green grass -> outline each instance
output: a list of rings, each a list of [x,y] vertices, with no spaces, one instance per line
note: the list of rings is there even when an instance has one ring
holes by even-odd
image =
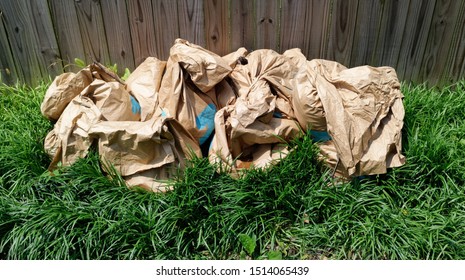
[[[317,151],[308,134],[290,144],[295,149],[286,159],[267,171],[251,170],[238,179],[232,179],[226,174],[220,173],[204,159],[194,159],[174,183],[174,191],[166,194],[151,194],[127,190],[118,174],[104,175],[95,152],[70,167],[60,169],[53,177],[46,171],[49,160],[43,149],[43,140],[52,125],[40,115],[39,109],[47,84],[34,88],[0,86],[0,259],[225,259],[282,257],[288,259],[465,259],[465,81],[440,91],[421,86],[403,86],[406,111],[403,143],[407,164],[384,175],[370,177],[347,184],[329,186],[326,174],[316,159]]]

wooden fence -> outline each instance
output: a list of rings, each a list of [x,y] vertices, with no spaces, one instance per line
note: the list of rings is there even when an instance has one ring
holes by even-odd
[[[427,81],[432,86],[456,81],[465,75],[465,1],[445,0],[289,0],[134,0],[0,0],[0,80],[6,83],[22,82],[32,85],[66,71],[77,70],[72,64],[76,57],[88,62],[94,59],[105,64],[117,63],[120,70],[126,67],[132,70],[148,56],[167,59],[170,47],[176,38],[184,38],[221,55],[231,52],[242,46],[248,49],[270,48],[280,52],[296,47],[301,48],[308,59],[323,58],[337,61],[349,67],[367,64],[375,66],[389,65],[395,67],[401,80],[419,82]]]

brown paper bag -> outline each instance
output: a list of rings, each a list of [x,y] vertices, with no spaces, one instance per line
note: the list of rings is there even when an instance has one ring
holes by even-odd
[[[248,53],[247,49],[246,49],[242,47],[236,51],[226,55],[222,57],[228,64],[233,70],[238,63],[244,65],[248,64],[246,57]]]
[[[58,120],[67,105],[86,87],[92,82],[92,75],[88,66],[77,73],[64,73],[56,77],[46,92],[44,99],[41,105],[41,111],[44,116],[51,120]]]
[[[295,120],[293,110],[290,103],[295,89],[291,81],[297,70],[288,58],[270,50],[258,50],[246,56],[247,64],[236,64],[230,77],[238,96],[235,103],[219,110],[215,116],[215,135],[213,139],[209,155],[210,161],[225,163],[233,171],[239,168],[247,168],[251,165],[258,167],[265,167],[276,159],[286,154],[285,149],[281,149],[281,144],[294,138],[300,133],[301,129]],[[281,156],[277,151],[282,152]]]
[[[151,192],[162,193],[172,190],[172,186],[169,184],[169,180],[173,178],[177,171],[177,166],[173,165],[163,165],[163,166],[136,173],[128,176],[123,176],[125,182],[129,189],[135,189],[140,188],[147,191]]]
[[[106,82],[96,78],[87,88],[83,90],[82,95],[90,97],[102,114],[103,120],[114,121],[140,121],[140,112],[138,109],[138,105],[135,100],[125,89],[124,85],[118,82]]]
[[[292,80],[293,84],[296,89],[293,93],[292,100],[292,106],[296,118],[301,126],[305,130],[327,131],[327,127],[326,123],[325,112],[316,88],[314,79],[308,71],[312,71],[307,65],[307,60],[300,50],[301,49],[292,49],[286,51],[283,55],[288,56],[295,65],[297,69],[296,75]]]
[[[185,40],[178,39],[170,51],[170,56],[167,63],[167,69],[162,81],[159,96],[159,104],[156,117],[161,116],[173,117],[181,123],[198,142],[201,145],[208,144],[208,140],[213,132],[214,126],[214,116],[218,108],[217,107],[218,102],[213,90],[231,70],[229,66],[221,57]]]
[[[124,178],[129,188],[140,188],[154,192],[165,192],[171,189],[171,187],[166,180],[170,179],[185,167],[186,159],[190,159],[194,156],[201,157],[200,149],[196,141],[176,120],[165,118],[161,118],[157,120],[151,120],[144,122],[103,122],[95,126],[92,131],[93,135],[99,136],[99,153],[104,161],[112,164],[115,168]]]
[[[184,129],[174,120],[166,118],[160,118],[142,122],[134,122],[126,121],[112,122],[110,121],[100,122],[92,126],[89,133],[92,137],[98,138],[98,150],[103,161],[111,163],[122,176],[128,176],[145,171],[162,167],[168,165],[183,163],[185,159],[192,155],[200,156],[200,150],[197,144],[190,134]]]
[[[73,98],[71,102],[62,101],[66,105],[52,131],[47,135],[44,145],[45,149],[52,159],[49,169],[53,169],[60,162],[65,166],[70,165],[80,158],[86,156],[93,139],[89,137],[88,132],[92,125],[104,119],[117,120],[139,120],[139,115],[132,113],[132,104],[130,95],[124,90],[124,86],[111,77],[111,76],[105,72],[109,70],[100,66],[91,65],[74,75],[68,75],[74,78],[61,80],[60,84],[61,90],[52,90],[56,87],[52,86],[49,89],[50,96],[45,98],[43,104],[45,109],[50,104],[52,100],[56,100],[61,96],[68,98],[79,90],[79,93]],[[88,79],[89,84],[84,88],[77,87],[77,85],[85,85],[81,80]],[[46,112],[57,112],[59,111],[50,110]],[[99,79],[101,78],[105,79],[109,82]]]
[[[165,165],[174,162],[175,158],[170,145],[169,141],[173,140],[171,135],[164,126],[162,119],[157,120],[150,120],[146,122],[122,122],[106,121],[93,125],[90,131],[90,135],[98,139],[98,147],[99,153],[102,159],[113,164],[117,171],[123,176],[131,175],[136,173]]]
[[[126,81],[127,89],[137,100],[139,102],[141,109],[141,121],[148,121],[153,115],[158,102],[157,96],[161,83],[166,64],[166,62],[153,57],[149,57],[131,73]]]
[[[174,45],[170,50],[170,59],[175,63],[179,63],[182,69],[184,69],[190,77],[193,83],[203,92],[207,92],[211,89],[230,73],[232,69],[224,59],[216,54],[205,49],[199,46],[182,39],[177,39]]]
[[[78,159],[86,156],[93,139],[89,135],[89,131],[91,126],[99,121],[102,117],[100,111],[92,101],[91,99],[85,96],[78,95],[71,101],[65,109],[51,132],[46,137],[44,146],[47,153],[51,156],[52,160],[50,165],[50,169],[54,169],[59,161],[65,166],[71,165]]]
[[[44,116],[51,120],[58,120],[63,111],[71,101],[75,97],[78,95],[96,79],[102,80],[108,82],[115,82],[120,79],[106,67],[98,63],[94,63],[81,70],[77,73],[65,73],[56,77],[47,91],[41,106],[41,111]]]
[[[325,111],[328,129],[330,135],[336,148],[339,161],[346,169],[348,175],[353,176],[385,173],[387,168],[399,166],[405,162],[405,158],[401,153],[401,130],[403,125],[404,109],[402,103],[403,96],[400,90],[400,85],[394,70],[389,67],[376,67],[364,66],[348,69],[336,63],[323,60],[312,60],[308,64],[314,79],[316,87]]]
[[[166,62],[150,57],[134,71],[125,83],[99,63],[94,63],[76,74],[69,73],[58,76],[47,92],[41,107],[43,115],[57,122],[53,130],[47,135],[44,147],[52,158],[51,169],[59,162],[68,165],[87,154],[93,140],[98,139],[98,147],[101,160],[115,167],[130,187],[138,186],[150,191],[161,192],[171,189],[165,180],[174,176],[178,169],[182,169],[191,156],[201,156],[207,148],[210,160],[227,166],[233,174],[243,168],[255,167],[265,168],[286,156],[288,152],[285,143],[301,135],[302,130],[327,131],[331,139],[318,143],[321,151],[320,157],[334,170],[335,176],[346,178],[359,175],[385,173],[387,168],[403,165],[405,159],[401,152],[401,133],[404,115],[400,86],[395,71],[389,67],[359,67],[348,69],[337,62],[322,60],[307,61],[299,49],[288,50],[282,55],[270,50],[258,50],[248,54],[244,48],[223,57],[181,39],[177,39]]]

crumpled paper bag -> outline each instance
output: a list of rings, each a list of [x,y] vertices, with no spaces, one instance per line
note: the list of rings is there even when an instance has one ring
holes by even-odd
[[[152,118],[158,103],[158,93],[166,66],[166,62],[153,57],[148,57],[145,61],[136,68],[129,76],[125,82],[127,89],[135,98],[140,104],[141,110],[140,115],[141,121],[146,121]]]
[[[355,176],[386,173],[387,168],[400,166],[406,161],[401,152],[401,133],[404,115],[400,85],[393,68],[362,66],[349,69],[337,62],[318,59],[308,61],[299,49],[292,49],[280,54],[272,50],[257,50],[249,53],[243,48],[222,57],[185,40],[176,39],[167,62],[148,57],[129,77],[125,82],[99,63],[95,63],[75,74],[68,72],[57,77],[48,90],[40,109],[45,116],[57,122],[45,139],[45,149],[52,159],[50,168],[54,169],[59,162],[68,165],[85,156],[94,141],[98,141],[98,151],[106,171],[110,173],[112,168],[119,172],[131,189],[137,186],[150,191],[161,192],[169,190],[170,186],[165,180],[173,178],[192,156],[208,156],[211,162],[223,164],[234,175],[240,170],[252,167],[265,168],[285,157],[289,152],[286,143],[310,130],[320,149],[320,157],[333,171],[334,176],[347,179]]]
[[[219,110],[215,116],[215,133],[208,156],[211,162],[226,164],[233,171],[251,166],[264,167],[286,154],[287,150],[281,144],[294,138],[299,134],[300,128],[294,117],[294,113],[291,104],[292,95],[295,90],[290,80],[295,74],[297,70],[288,58],[271,50],[258,50],[249,54],[239,63],[230,63],[235,66],[229,77],[238,96],[235,103]],[[239,57],[236,52],[228,57]],[[239,54],[245,54],[242,49]]]
[[[297,70],[294,77],[291,80],[295,89],[292,96],[292,106],[296,118],[304,131],[310,130],[321,131],[326,131],[327,128],[324,108],[319,96],[318,91],[315,85],[315,76],[310,72],[313,70],[307,67],[307,58],[301,53],[300,49],[292,49],[282,53],[291,59],[292,63],[294,63]]]
[[[89,131],[89,135],[98,140],[98,153],[103,161],[111,163],[113,166],[124,178],[129,176],[129,185],[136,183],[141,187],[153,191],[164,191],[166,187],[163,183],[155,181],[165,179],[176,173],[176,168],[180,168],[185,164],[185,160],[194,156],[201,156],[200,149],[195,140],[176,120],[164,117],[156,119],[152,119],[144,122],[120,121],[106,121],[97,123],[92,126]],[[148,174],[158,176],[149,178]]]
[[[81,95],[90,97],[102,114],[103,120],[110,121],[139,121],[141,117],[140,110],[140,106],[137,100],[132,97],[122,84],[118,82],[106,82],[96,78],[90,85],[81,92]]]
[[[56,77],[46,92],[44,99],[41,105],[41,111],[44,116],[51,120],[58,120],[64,110],[74,97],[80,94],[80,92],[90,84],[93,80],[91,71],[88,67],[81,70],[77,73],[64,73]]]
[[[388,168],[397,167],[405,163],[405,158],[401,153],[401,130],[403,125],[404,111],[402,102],[403,96],[400,90],[400,85],[394,69],[390,67],[380,67],[362,66],[349,69],[335,62],[323,60],[312,60],[307,63],[314,80],[319,96],[324,108],[328,131],[337,152],[337,159],[344,168],[346,174],[350,176],[369,175],[386,173]]]
[[[89,97],[78,95],[69,103],[52,129],[48,134],[45,139],[44,147],[46,151],[52,159],[49,169],[54,169],[60,161],[65,166],[71,165],[78,159],[86,156],[93,140],[89,138],[89,130],[91,126],[99,121],[102,117],[101,112]]]
[[[205,144],[213,132],[214,128],[214,116],[218,109],[218,102],[215,90],[215,86],[223,80],[231,71],[231,69],[227,62],[221,57],[196,45],[181,39],[177,39],[170,51],[170,56],[168,60],[165,73],[163,77],[159,93],[159,102],[156,117],[163,116],[173,117],[181,123],[198,141],[200,145]]]
[[[53,130],[48,133],[45,140],[44,147],[46,151],[52,159],[49,169],[53,169],[60,162],[65,166],[71,165],[78,159],[86,156],[93,140],[90,138],[88,133],[91,126],[103,120],[140,120],[140,114],[133,112],[133,102],[129,94],[120,83],[115,81],[108,73],[111,71],[101,66],[90,65],[77,73],[75,76],[63,74],[56,78],[52,86],[48,89],[45,97],[40,107],[45,109],[44,116],[49,117],[58,118]],[[61,99],[61,103],[67,103],[62,112],[60,112],[61,104],[57,108],[47,109],[56,101]],[[69,97],[73,96],[70,102],[66,102]]]

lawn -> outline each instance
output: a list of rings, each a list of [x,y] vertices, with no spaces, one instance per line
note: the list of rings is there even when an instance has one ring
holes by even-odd
[[[47,84],[35,88],[0,86],[0,259],[269,259],[465,259],[465,80],[441,90],[402,84],[406,112],[402,146],[408,161],[403,167],[391,170],[385,175],[357,179],[348,184],[329,185],[328,174],[317,160],[317,149],[308,134],[292,142],[293,152],[276,166],[267,170],[251,170],[238,179],[219,172],[204,159],[194,159],[189,166],[173,183],[175,189],[167,195],[129,191],[118,174],[104,175],[95,152],[68,168],[62,168],[51,174],[47,171],[49,160],[43,149],[43,139],[53,125],[40,114],[40,106]]]

